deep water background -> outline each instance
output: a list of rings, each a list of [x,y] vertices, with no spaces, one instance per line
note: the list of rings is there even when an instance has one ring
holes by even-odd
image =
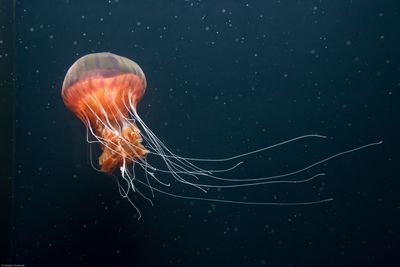
[[[400,4],[396,1],[375,1],[371,0],[335,1],[131,1],[25,0],[3,5],[2,10],[9,18],[2,31],[9,30],[0,41],[0,59],[8,68],[1,84],[3,105],[8,123],[4,130],[11,135],[3,144],[11,150],[6,156],[9,170],[2,178],[2,190],[9,226],[2,236],[1,263],[23,264],[27,266],[398,266],[400,212],[398,162],[400,64],[399,57]],[[305,184],[268,185],[210,192],[207,196],[231,199],[273,202],[309,201],[333,197],[334,202],[305,206],[248,206],[176,199],[156,193],[153,206],[139,198],[134,198],[143,215],[140,221],[133,207],[119,195],[115,180],[90,168],[84,125],[63,105],[60,93],[65,73],[74,61],[87,53],[109,51],[132,59],[141,66],[147,77],[148,89],[138,108],[139,113],[152,130],[176,153],[183,156],[219,158],[241,153],[280,142],[304,134],[317,133],[329,136],[326,140],[307,139],[247,158],[242,166],[227,175],[233,178],[245,178],[285,173],[335,153],[383,139],[384,144],[335,159],[296,178],[304,178],[322,171],[327,175]],[[178,184],[172,191],[202,196],[199,192]],[[201,167],[217,168],[213,163]],[[172,178],[160,175],[165,181]]]

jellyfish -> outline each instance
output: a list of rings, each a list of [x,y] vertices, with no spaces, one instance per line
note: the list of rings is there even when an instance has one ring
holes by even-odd
[[[76,115],[84,124],[87,130],[87,140],[90,145],[98,143],[102,151],[96,165],[93,161],[92,151],[90,154],[91,164],[94,169],[117,178],[119,193],[131,203],[141,217],[140,211],[130,197],[131,192],[144,198],[153,204],[154,192],[177,198],[238,204],[257,205],[308,205],[329,202],[332,198],[298,202],[252,202],[252,201],[177,194],[169,190],[173,181],[177,184],[193,187],[206,195],[210,188],[237,188],[258,187],[262,185],[282,183],[287,184],[304,183],[326,174],[320,173],[300,179],[290,179],[295,175],[305,173],[314,167],[340,156],[373,146],[381,144],[381,141],[368,144],[337,153],[296,170],[278,175],[242,179],[230,178],[223,175],[233,171],[244,162],[243,158],[304,139],[319,138],[325,140],[326,136],[315,134],[302,135],[285,141],[255,150],[224,158],[205,158],[183,157],[176,154],[162,142],[144,122],[137,112],[137,107],[145,92],[147,83],[144,73],[137,63],[127,58],[106,52],[85,55],[77,60],[69,69],[65,77],[62,88],[62,97],[66,107]],[[209,163],[233,162],[229,168],[210,169],[199,166],[198,162]],[[153,155],[159,158],[158,166],[147,160],[149,155]],[[151,194],[146,195],[138,185],[147,188]],[[135,167],[143,170],[141,175],[136,174]]]

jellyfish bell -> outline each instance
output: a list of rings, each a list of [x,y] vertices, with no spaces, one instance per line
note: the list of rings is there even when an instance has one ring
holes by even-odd
[[[142,158],[147,155],[147,151],[141,143],[142,140],[139,128],[132,122],[128,123],[129,113],[128,102],[135,108],[143,96],[146,88],[146,78],[141,68],[133,60],[110,53],[94,53],[82,57],[73,64],[68,71],[65,77],[62,89],[62,97],[66,106],[82,120],[85,124],[101,143],[103,152],[99,158],[99,164],[103,172],[111,174],[116,169],[122,166],[124,162],[129,163],[138,158]]]
[[[241,179],[229,177],[231,173],[249,157],[255,154],[261,153],[303,140],[318,139],[326,139],[326,135],[310,134],[298,136],[282,142],[244,153],[223,158],[199,158],[178,156],[159,139],[140,117],[136,109],[146,90],[146,78],[140,67],[133,61],[127,58],[110,53],[95,53],[81,57],[68,69],[62,88],[62,97],[66,106],[85,124],[87,131],[94,139],[87,141],[91,144],[98,142],[103,150],[98,160],[100,171],[117,177],[118,188],[122,197],[127,199],[137,211],[140,219],[140,212],[130,197],[130,192],[140,196],[152,203],[154,192],[177,198],[249,205],[308,205],[329,202],[332,198],[327,198],[296,201],[277,200],[269,201],[253,201],[233,199],[227,199],[222,196],[207,197],[203,196],[213,189],[234,189],[242,190],[249,187],[258,187],[263,185],[284,184],[288,185],[306,183],[326,174],[323,173],[309,174],[316,167],[338,157],[373,146],[379,145],[383,141],[370,143],[330,155],[297,169],[284,171],[280,174],[253,178],[245,177]],[[198,190],[202,195],[186,195],[177,193],[171,189],[175,184],[189,186]],[[223,167],[211,168],[209,164],[221,164],[229,163],[230,167]],[[151,163],[148,159],[149,155],[159,158]],[[141,169],[141,175],[136,175],[136,167]],[[113,175],[119,168],[119,176]],[[152,194],[144,193],[143,188]],[[205,164],[207,168],[199,167]]]

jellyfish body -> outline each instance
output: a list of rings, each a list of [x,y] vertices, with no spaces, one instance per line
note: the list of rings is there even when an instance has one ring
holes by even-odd
[[[139,65],[129,59],[110,53],[96,53],[84,56],[76,61],[67,72],[62,89],[62,96],[65,104],[85,125],[87,129],[87,140],[90,144],[99,143],[102,149],[102,153],[97,161],[101,172],[113,175],[119,168],[120,174],[117,179],[118,187],[121,196],[127,199],[136,209],[140,217],[140,212],[130,197],[131,191],[147,200],[152,204],[152,198],[156,192],[173,197],[185,199],[210,201],[228,203],[256,205],[307,205],[327,202],[333,198],[294,202],[281,201],[267,202],[258,202],[243,200],[177,194],[169,189],[173,183],[186,185],[198,189],[202,193],[206,193],[211,189],[256,187],[269,184],[292,184],[305,183],[326,174],[323,173],[309,174],[305,177],[298,178],[299,174],[308,173],[315,167],[335,158],[369,147],[381,144],[383,142],[374,142],[333,154],[296,170],[288,171],[278,175],[253,178],[233,179],[225,176],[244,162],[240,159],[304,139],[326,139],[326,136],[315,134],[302,135],[270,146],[225,158],[204,158],[182,157],[177,155],[162,142],[150,129],[141,118],[136,109],[146,90],[146,78]],[[198,167],[198,161],[202,164],[228,162],[237,160],[230,167],[213,169]],[[157,167],[146,159],[149,155],[159,158]],[[144,176],[136,175],[135,171],[136,166],[142,169]],[[142,192],[138,186],[149,189],[151,196]],[[125,182],[125,187],[120,181]]]
[[[146,84],[146,79],[142,70],[136,63],[126,58],[109,53],[97,53],[85,56],[76,61],[68,71],[63,84],[62,95],[64,102],[69,109],[76,114],[95,135],[101,142],[103,152],[99,159],[99,164],[103,172],[111,174],[116,169],[122,166],[124,162],[128,163],[132,163],[135,159],[144,157],[148,152],[141,143],[142,139],[138,127],[133,123],[128,123],[129,113],[125,103],[132,103],[135,108],[145,92]]]

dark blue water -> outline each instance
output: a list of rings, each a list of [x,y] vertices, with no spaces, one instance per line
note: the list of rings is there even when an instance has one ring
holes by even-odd
[[[400,4],[395,1],[202,1],[198,0],[162,1],[80,1],[76,0],[50,1],[22,1],[15,2],[14,17],[12,3],[5,4],[1,11],[8,16],[1,31],[9,33],[0,42],[0,61],[8,64],[1,85],[3,106],[9,113],[4,131],[10,135],[3,145],[10,149],[4,162],[10,169],[4,172],[2,192],[9,226],[2,236],[1,263],[22,264],[26,266],[398,266],[400,210],[399,205],[398,155],[400,66],[399,55]],[[297,202],[333,198],[330,203],[302,206],[266,206],[236,205],[178,199],[155,193],[153,206],[133,193],[132,198],[142,213],[140,221],[134,208],[120,196],[114,179],[91,169],[84,125],[65,107],[61,97],[61,87],[66,72],[73,62],[85,54],[107,51],[130,58],[140,65],[147,77],[148,89],[138,108],[139,115],[171,150],[182,156],[215,158],[226,157],[280,142],[300,135],[314,133],[328,135],[327,139],[307,139],[245,158],[245,163],[226,175],[231,178],[249,178],[289,172],[338,152],[382,140],[383,144],[334,159],[298,176],[304,178],[322,172],[327,174],[307,183],[267,185],[233,190],[213,190],[206,197],[267,202]],[[173,191],[202,197],[202,193],[175,183]],[[221,166],[205,162],[201,167],[213,169]],[[159,174],[164,181],[173,178]]]

